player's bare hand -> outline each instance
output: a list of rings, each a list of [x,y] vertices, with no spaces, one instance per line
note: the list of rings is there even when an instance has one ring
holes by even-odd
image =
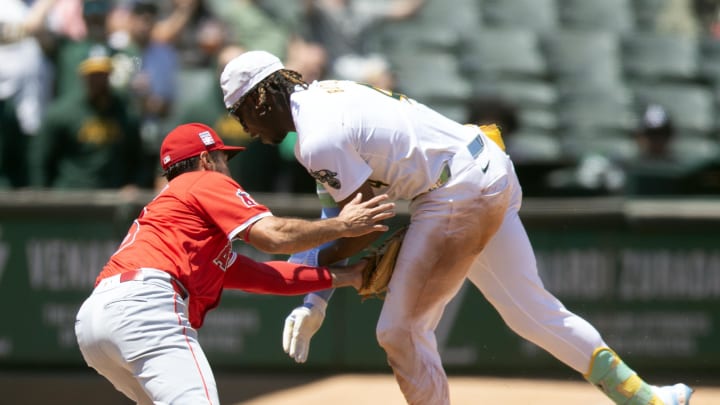
[[[333,266],[329,267],[333,279],[332,284],[332,288],[337,288],[351,286],[357,290],[361,289],[362,283],[362,273],[367,263],[367,259],[363,259],[354,264],[345,266]]]
[[[346,204],[340,213],[337,218],[343,223],[346,228],[345,237],[352,237],[361,236],[373,232],[385,232],[389,227],[380,222],[395,216],[395,204],[392,202],[386,202],[389,197],[385,194],[378,195],[366,201],[362,201],[362,194],[358,193],[351,201]]]

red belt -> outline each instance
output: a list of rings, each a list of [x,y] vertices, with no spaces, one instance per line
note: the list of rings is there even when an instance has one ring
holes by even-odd
[[[119,282],[122,283],[128,281],[140,280],[144,280],[145,278],[143,271],[143,269],[136,269],[120,273]],[[188,295],[184,287],[174,278],[171,275],[169,281],[172,286],[174,291],[184,299],[186,299]]]

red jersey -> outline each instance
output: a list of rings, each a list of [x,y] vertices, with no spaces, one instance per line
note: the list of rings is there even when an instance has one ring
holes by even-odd
[[[109,276],[138,268],[153,268],[166,271],[182,283],[189,292],[189,321],[193,327],[198,328],[202,325],[206,312],[219,304],[225,272],[236,258],[231,242],[238,234],[260,218],[272,215],[268,208],[255,202],[232,178],[214,171],[197,171],[183,174],[175,178],[146,206],[130,228],[128,234],[97,278],[96,283]]]

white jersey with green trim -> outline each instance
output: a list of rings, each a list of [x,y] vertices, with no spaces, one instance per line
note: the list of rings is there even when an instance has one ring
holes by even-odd
[[[458,161],[468,164],[475,159],[468,152],[468,144],[479,135],[477,127],[468,127],[449,119],[418,102],[405,96],[349,81],[322,81],[312,83],[309,88],[297,91],[291,96],[292,112],[298,135],[295,151],[296,157],[318,182],[322,183],[336,202],[347,198],[368,179],[377,193],[387,193],[391,199],[411,199],[427,191],[437,183],[443,172],[445,164],[456,160],[450,168],[453,172],[462,167]],[[488,184],[504,173],[505,165],[497,164],[498,173],[493,173],[492,166],[487,173]],[[481,147],[478,158],[482,161],[489,139],[482,133],[480,140]]]

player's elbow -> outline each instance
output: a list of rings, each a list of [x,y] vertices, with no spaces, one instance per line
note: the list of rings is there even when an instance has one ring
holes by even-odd
[[[255,248],[263,252],[273,254],[288,254],[293,252],[288,252],[288,242],[282,239],[282,238],[267,234],[268,233],[253,232],[252,237],[248,239],[248,242]]]

